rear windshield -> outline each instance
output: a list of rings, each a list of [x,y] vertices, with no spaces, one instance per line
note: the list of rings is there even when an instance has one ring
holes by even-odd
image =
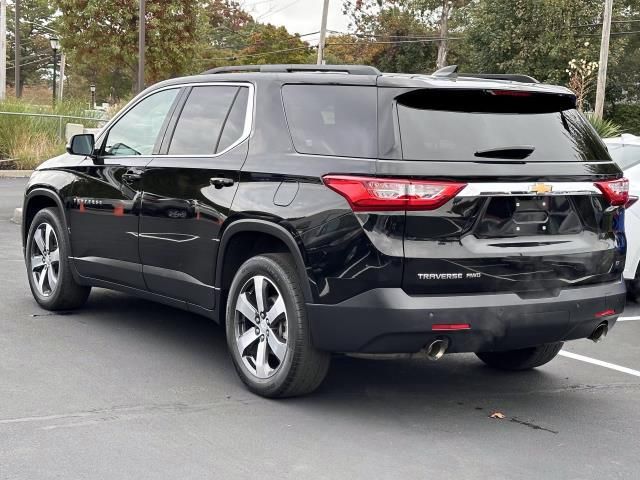
[[[422,91],[409,92],[397,98],[403,157],[410,160],[479,161],[505,161],[512,160],[535,161],[587,161],[610,160],[605,146],[581,114],[573,108],[574,99],[567,95],[531,94],[524,92],[492,91],[483,90],[454,92]]]

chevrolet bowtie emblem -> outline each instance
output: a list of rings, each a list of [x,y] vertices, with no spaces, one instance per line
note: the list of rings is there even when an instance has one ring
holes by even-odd
[[[530,187],[530,191],[539,194],[548,193],[552,192],[553,188],[552,186],[547,184],[541,183],[536,183]]]

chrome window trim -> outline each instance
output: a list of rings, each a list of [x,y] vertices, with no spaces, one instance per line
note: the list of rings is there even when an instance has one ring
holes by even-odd
[[[126,156],[110,156],[104,157],[105,159],[116,158],[134,158],[138,159],[151,158],[216,158],[228,152],[249,138],[252,132],[254,122],[255,108],[255,85],[250,82],[219,82],[185,83],[170,85],[153,90],[138,99],[134,99],[128,106],[117,114],[103,129],[100,135],[96,140],[96,144],[101,144],[110,131],[117,122],[133,108],[150,96],[159,92],[172,89],[193,88],[204,86],[232,86],[249,88],[249,95],[245,117],[244,128],[241,137],[223,151],[213,154],[161,154]]]
[[[503,183],[469,183],[456,197],[508,196],[541,196],[576,195],[593,195],[602,193],[594,183],[590,182],[507,182]],[[553,188],[550,192],[539,193],[532,190],[536,184],[544,184]]]

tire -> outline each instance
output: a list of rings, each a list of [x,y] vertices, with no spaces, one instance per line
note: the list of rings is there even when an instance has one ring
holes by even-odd
[[[481,352],[476,354],[484,363],[491,367],[503,370],[517,371],[528,370],[544,365],[554,359],[563,346],[563,342],[558,342],[524,349],[499,352]]]
[[[57,209],[53,208],[47,208],[37,212],[30,226],[27,237],[25,256],[25,260],[30,287],[35,300],[42,308],[52,311],[77,309],[86,302],[92,287],[82,286],[76,283],[73,277],[69,260],[69,243]]]
[[[261,255],[251,258],[240,267],[232,282],[227,300],[226,319],[226,331],[228,347],[236,370],[241,379],[251,391],[263,397],[278,398],[298,396],[310,393],[320,385],[327,374],[330,362],[330,354],[316,350],[312,345],[303,292],[300,287],[300,281],[290,255],[277,253]],[[264,306],[261,311],[268,314],[259,316],[260,304]],[[262,292],[262,302],[258,295],[258,291]]]

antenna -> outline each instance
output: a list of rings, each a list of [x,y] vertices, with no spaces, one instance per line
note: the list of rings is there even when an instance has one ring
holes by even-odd
[[[457,78],[458,74],[458,65],[451,65],[442,68],[433,73],[433,76],[441,78]]]

